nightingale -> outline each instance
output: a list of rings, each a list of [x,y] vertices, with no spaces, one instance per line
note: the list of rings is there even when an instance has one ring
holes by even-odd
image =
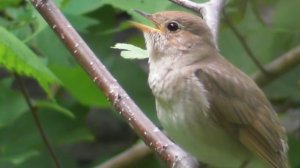
[[[202,18],[192,14],[176,11],[167,11],[150,14],[140,11],[136,11],[140,14],[154,23],[155,28],[136,22],[131,23],[143,32],[147,50],[149,54],[149,73],[148,82],[155,99],[158,118],[170,138],[176,143],[199,160],[213,167],[228,168],[257,168],[261,167],[280,168],[289,168],[287,153],[288,147],[286,133],[270,103],[265,95],[252,79],[225,59],[219,52],[213,40],[212,33]]]

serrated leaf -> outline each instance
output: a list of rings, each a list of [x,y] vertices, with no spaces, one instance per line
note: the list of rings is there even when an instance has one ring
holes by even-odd
[[[118,44],[114,44],[116,45],[110,48],[118,49],[122,50],[121,51],[120,55],[124,58],[127,59],[144,59],[149,57],[147,51],[145,50],[130,44],[120,43],[116,43]]]
[[[19,74],[28,76],[33,78],[37,80],[44,90],[45,90],[49,97],[51,96],[49,85],[51,83],[60,83],[56,77],[47,67],[37,55],[30,50],[26,45],[11,33],[4,28],[0,26],[0,65],[3,65],[7,69],[15,72]]]

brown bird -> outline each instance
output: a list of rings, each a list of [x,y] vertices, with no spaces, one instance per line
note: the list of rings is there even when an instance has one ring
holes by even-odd
[[[266,97],[253,80],[221,56],[215,44],[210,30],[204,21],[199,17],[188,13],[173,11],[161,12],[150,14],[138,11],[142,15],[154,23],[156,28],[133,22],[133,25],[143,31],[149,56],[150,71],[148,81],[151,89],[156,99],[156,106],[159,120],[167,133],[177,144],[203,162],[214,167],[239,168],[237,167],[257,168],[261,167],[284,168],[289,168],[287,153],[288,147],[286,133],[270,103]]]

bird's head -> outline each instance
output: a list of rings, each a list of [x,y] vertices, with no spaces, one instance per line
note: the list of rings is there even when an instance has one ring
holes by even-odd
[[[151,14],[136,10],[136,12],[140,14],[152,22],[156,27],[150,27],[146,25],[139,23],[135,22],[131,22],[134,26],[141,30],[144,34],[145,39],[146,43],[146,47],[149,53],[151,59],[155,60],[168,56],[175,57],[173,56],[179,57],[182,55],[192,55],[196,54],[197,58],[202,56],[198,53],[205,49],[216,49],[210,29],[208,27],[201,17],[184,12],[174,11],[168,11]]]

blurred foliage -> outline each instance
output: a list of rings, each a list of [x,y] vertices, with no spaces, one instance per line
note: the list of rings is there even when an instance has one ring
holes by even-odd
[[[53,167],[53,164],[38,133],[30,112],[14,77],[14,73],[20,74],[38,111],[39,116],[50,141],[59,157],[64,167],[93,167],[131,146],[138,139],[127,126],[113,110],[104,95],[76,62],[71,55],[46,23],[29,2],[21,0],[0,0],[0,7],[0,167],[11,168]],[[134,13],[133,8],[149,12],[153,12],[165,10],[186,10],[165,0],[131,0],[127,1],[119,0],[56,0],[64,14],[118,81],[141,108],[154,122],[158,124],[155,114],[154,99],[147,85],[146,61],[127,60],[120,57],[120,53],[111,47],[118,43],[128,43],[143,47],[144,43],[141,34],[127,25],[126,20],[134,20],[145,23],[145,19]],[[267,64],[281,55],[300,44],[300,16],[298,11],[300,0],[230,0],[226,5],[225,11],[230,19],[243,36],[251,49],[262,64]],[[263,88],[274,105],[278,108],[282,115],[289,115],[288,108],[298,108],[299,114],[300,96],[300,66],[294,69]],[[257,71],[257,67],[250,59],[238,40],[226,24],[222,22],[219,38],[219,47],[222,54],[248,74]],[[300,167],[299,158],[300,154],[299,127],[299,122],[297,126],[298,133],[293,132],[289,133],[290,141],[290,159],[293,168]],[[135,165],[135,167],[165,167],[155,156],[149,156]]]

